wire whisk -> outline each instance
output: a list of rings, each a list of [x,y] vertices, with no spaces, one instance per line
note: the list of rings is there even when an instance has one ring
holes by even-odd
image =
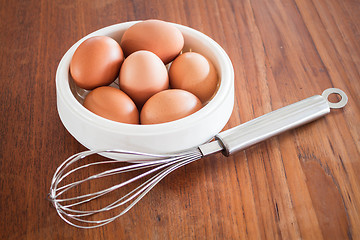
[[[331,108],[343,108],[347,102],[347,96],[341,89],[331,88],[326,90],[320,95],[316,95],[269,113],[233,128],[220,133],[215,136],[215,140],[184,152],[171,154],[153,154],[119,150],[90,150],[76,154],[67,159],[56,171],[53,177],[48,198],[52,202],[60,217],[70,225],[81,228],[95,228],[111,222],[127,212],[159,182],[166,176],[177,169],[208,155],[221,151],[226,156],[246,148],[290,129],[295,128],[319,118],[329,113]],[[86,163],[86,158],[92,155],[101,153],[114,154],[118,157],[124,157],[124,162],[109,159]],[[117,183],[107,180],[108,187],[96,189],[97,184],[85,185],[96,180],[114,176]],[[342,98],[338,103],[328,102],[328,96],[333,93],[339,94]],[[105,164],[111,168],[92,174],[90,169],[94,168],[98,170],[102,169]],[[72,177],[83,176],[84,170],[89,176],[79,180],[73,180]],[[97,199],[103,206],[89,203]],[[77,195],[85,189],[90,191],[88,193]],[[122,177],[130,175],[123,181]],[[109,196],[113,193],[114,200]],[[122,166],[116,167],[120,162]],[[123,193],[117,192],[123,189]]]

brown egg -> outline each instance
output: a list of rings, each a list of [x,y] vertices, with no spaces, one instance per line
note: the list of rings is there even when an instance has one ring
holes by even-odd
[[[153,95],[158,92],[163,90],[168,89],[169,85],[168,74],[167,70],[163,62],[154,53],[147,51],[137,51],[132,54],[126,58],[121,68],[119,76],[119,85],[120,89],[130,96],[138,107],[140,109],[145,102]]]
[[[118,75],[120,67],[124,59],[122,50],[119,44],[112,38],[105,36],[95,36],[97,37],[92,37],[82,42],[76,50],[72,58],[70,65],[70,73],[75,82],[79,87],[90,90],[95,88],[95,87],[108,85],[115,80]]]
[[[118,89],[112,87],[106,86],[102,86],[104,87],[99,87],[91,91],[86,97],[83,104],[85,108],[98,115],[107,119],[123,123],[135,124],[139,124],[139,113],[133,101],[125,93]]]
[[[217,87],[218,81],[217,73],[212,63],[206,58],[199,53],[191,52],[186,52],[177,57],[172,63],[169,70],[169,79],[171,88],[183,89],[188,91],[192,93],[198,97],[202,103],[208,102],[215,92]]]
[[[170,62],[179,54],[183,47],[184,43],[184,39],[182,33],[174,26],[167,22],[159,20],[147,20],[135,24],[128,29],[127,29],[122,38],[120,43],[126,57],[127,56],[136,51],[141,50],[146,50],[150,51],[154,53],[166,64]]]
[[[168,122],[180,119],[185,117],[201,109],[202,105],[200,101],[196,96],[191,93],[184,90],[176,89],[169,89],[160,92],[152,96],[144,105],[141,111],[140,118],[141,124],[156,124]]]

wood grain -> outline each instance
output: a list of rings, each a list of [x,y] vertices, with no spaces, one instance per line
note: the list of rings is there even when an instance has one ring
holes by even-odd
[[[2,86],[0,93],[0,239],[360,239],[360,14],[360,2],[356,0],[215,0],[117,1],[113,0],[17,1],[0,0],[0,79]],[[62,221],[46,198],[52,176],[58,165],[69,156],[84,149],[63,127],[56,110],[55,73],[61,57],[73,43],[92,31],[115,23],[152,18],[160,19],[185,25],[207,34],[222,46],[231,58],[235,71],[235,108],[226,128],[230,128],[281,107],[322,92],[325,88],[336,87],[345,91],[349,98],[348,106],[341,110],[335,110],[320,120],[273,138],[227,158],[220,154],[207,157],[172,173],[161,182],[127,214],[109,225],[91,230],[75,229]]]

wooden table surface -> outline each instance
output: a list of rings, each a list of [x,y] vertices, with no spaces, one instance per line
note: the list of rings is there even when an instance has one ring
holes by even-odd
[[[360,0],[214,0],[123,1],[107,0],[87,1],[83,0],[49,1],[1,1],[0,6],[0,114],[0,239],[274,239],[360,239],[360,24]],[[47,199],[51,178],[57,167],[69,156],[85,149],[66,131],[59,118],[56,107],[55,74],[60,59],[70,46],[87,34],[103,27],[117,23],[152,18],[179,23],[203,32],[219,43],[229,55],[235,70],[235,107],[225,130],[281,107],[322,92],[325,88],[336,87],[345,91],[350,99],[347,106],[303,127],[285,133],[227,158],[219,154],[205,158],[179,169],[164,179],[127,214],[106,226],[90,230],[76,229],[63,222]]]

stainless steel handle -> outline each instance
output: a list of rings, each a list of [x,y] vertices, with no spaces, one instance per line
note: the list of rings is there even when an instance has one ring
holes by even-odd
[[[331,88],[324,91],[322,95],[316,95],[274,111],[247,122],[238,126],[220,133],[214,137],[222,144],[224,155],[228,156],[233,153],[239,151],[286,131],[308,123],[329,113],[331,108],[340,108],[346,105],[347,101],[347,96],[341,89]],[[337,103],[328,102],[328,96],[333,93],[339,94],[341,96],[341,100]]]

